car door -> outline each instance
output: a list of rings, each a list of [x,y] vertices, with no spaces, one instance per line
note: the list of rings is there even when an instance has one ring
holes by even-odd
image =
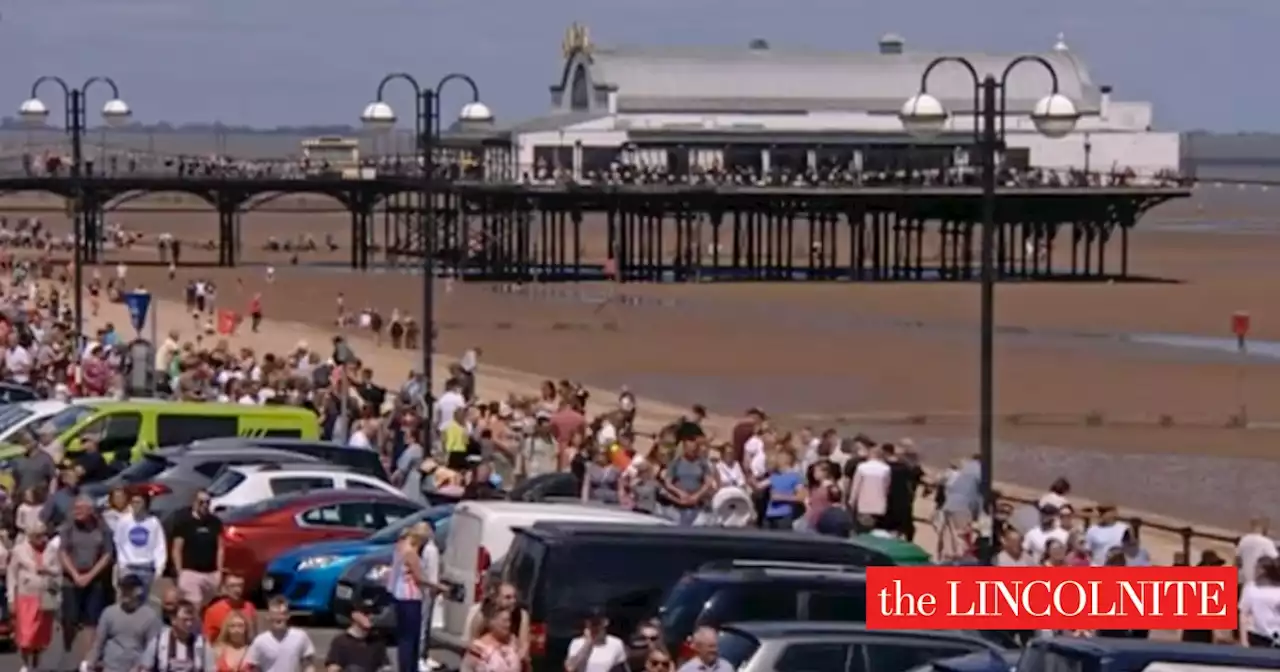
[[[788,645],[777,658],[772,668],[776,672],[853,672],[856,655],[855,646],[851,644],[838,642],[802,642]],[[867,670],[858,670],[855,672],[871,672]],[[881,672],[878,668],[875,672]]]
[[[866,641],[858,646],[859,652],[853,658],[854,668],[849,672],[906,672],[934,661],[986,650],[988,648],[980,643],[968,643],[950,640],[932,640],[925,638],[907,640],[895,638],[893,641],[875,640]]]

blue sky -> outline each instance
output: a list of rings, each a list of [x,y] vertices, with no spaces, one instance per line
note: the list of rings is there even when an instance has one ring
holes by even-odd
[[[1059,31],[1087,61],[1097,81],[1114,85],[1117,98],[1153,100],[1162,129],[1280,130],[1280,116],[1270,106],[1280,101],[1276,80],[1253,81],[1251,74],[1274,63],[1275,28],[1280,24],[1280,2],[1259,0],[900,0],[885,3],[842,0],[137,0],[27,0],[4,7],[0,27],[0,104],[15,109],[36,76],[53,73],[78,81],[96,73],[115,77],[139,121],[219,121],[229,124],[275,125],[353,122],[383,73],[405,69],[432,83],[447,71],[462,70],[479,80],[485,100],[504,121],[535,116],[548,110],[547,88],[558,75],[563,29],[575,19],[587,24],[597,44],[743,44],[755,37],[767,38],[775,48],[790,44],[827,48],[871,49],[880,33],[901,33],[909,49],[1019,51],[1048,50]],[[393,105],[408,111],[409,92],[400,87],[388,93]],[[447,108],[461,106],[464,86],[447,93]],[[105,89],[90,101],[100,107]]]

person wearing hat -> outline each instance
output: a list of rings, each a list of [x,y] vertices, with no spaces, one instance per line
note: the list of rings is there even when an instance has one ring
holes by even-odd
[[[342,672],[377,672],[386,668],[390,665],[386,646],[381,638],[371,636],[374,620],[379,612],[377,603],[370,598],[364,597],[356,600],[352,605],[350,626],[332,640],[325,658],[325,667],[327,671]]]
[[[583,633],[570,642],[565,667],[566,672],[610,672],[619,668],[625,668],[628,656],[626,647],[621,639],[607,633],[609,622],[607,614],[601,608],[592,608],[586,616]]]
[[[1065,546],[1069,540],[1069,533],[1059,525],[1059,508],[1050,504],[1045,504],[1039,508],[1040,518],[1040,523],[1038,527],[1028,530],[1023,538],[1024,550],[1030,565],[1037,565],[1042,561],[1048,542],[1054,539]]]
[[[135,672],[142,662],[146,645],[156,637],[163,627],[160,615],[153,607],[147,604],[144,585],[140,578],[132,575],[126,575],[120,579],[117,589],[118,601],[104,610],[97,624],[97,633],[81,668],[103,672]]]

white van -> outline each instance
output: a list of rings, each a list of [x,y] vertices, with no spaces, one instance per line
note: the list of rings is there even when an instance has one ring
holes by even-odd
[[[590,504],[568,503],[537,503],[494,501],[465,501],[458,505],[452,515],[445,553],[442,559],[441,582],[450,588],[451,595],[443,596],[443,632],[433,632],[433,638],[439,636],[446,648],[460,648],[468,615],[473,605],[482,600],[484,574],[502,559],[513,541],[515,528],[528,527],[540,521],[603,522],[643,525],[672,524],[665,519],[617,508]]]

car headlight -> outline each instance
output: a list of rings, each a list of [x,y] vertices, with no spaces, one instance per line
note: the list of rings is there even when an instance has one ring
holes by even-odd
[[[365,575],[365,579],[372,582],[380,582],[384,580],[390,569],[390,565],[377,565],[370,569]]]
[[[336,556],[328,555],[309,557],[298,564],[297,570],[302,571],[302,570],[321,569],[332,565],[340,559]]]

